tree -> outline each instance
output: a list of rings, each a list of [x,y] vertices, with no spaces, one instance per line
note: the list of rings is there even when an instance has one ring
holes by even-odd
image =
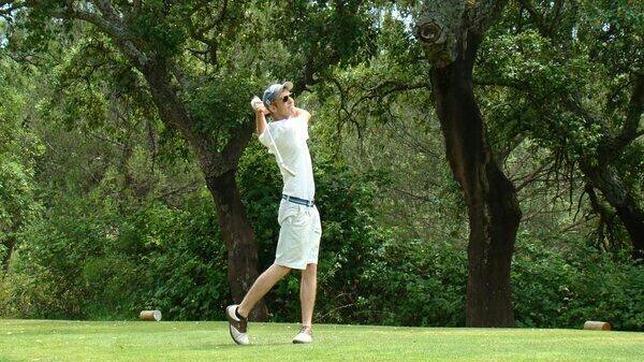
[[[545,18],[546,10],[537,9],[529,0],[525,0],[520,3],[530,12],[530,19],[542,36],[549,38],[553,43],[573,44],[576,36],[587,48],[587,54],[582,47],[572,46],[565,47],[567,58],[572,59],[587,55],[593,68],[597,68],[603,82],[616,85],[607,87],[608,93],[606,97],[596,97],[570,92],[559,98],[550,100],[588,125],[599,128],[600,135],[597,141],[578,156],[579,167],[589,184],[588,192],[592,195],[593,189],[600,190],[606,200],[616,213],[630,236],[634,260],[644,258],[644,209],[636,188],[626,183],[626,173],[622,166],[624,162],[631,163],[632,167],[637,167],[637,163],[623,158],[637,146],[632,143],[644,133],[641,128],[644,105],[644,71],[641,66],[642,60],[640,38],[643,29],[641,24],[642,4],[626,2],[596,2],[583,1],[575,8],[561,1],[557,2],[560,13],[568,16],[577,34],[566,33],[568,26]],[[597,98],[601,110],[592,109],[583,99]],[[601,206],[593,201],[594,208],[600,213]],[[593,83],[590,76],[583,83]],[[603,67],[598,67],[594,62],[602,63]]]
[[[235,181],[237,162],[252,134],[253,125],[248,116],[246,97],[234,95],[252,94],[258,87],[253,81],[264,80],[252,73],[252,57],[246,53],[259,45],[248,41],[245,48],[235,49],[235,39],[254,39],[257,35],[254,27],[238,27],[250,17],[248,3],[231,5],[226,1],[217,4],[197,1],[179,3],[156,1],[145,2],[71,1],[62,3],[51,1],[9,1],[14,10],[27,6],[33,33],[43,34],[38,30],[52,28],[43,25],[52,17],[68,20],[80,20],[90,24],[108,37],[121,56],[145,79],[152,99],[164,124],[182,136],[190,146],[198,162],[217,208],[218,219],[228,251],[228,277],[233,299],[239,302],[258,274],[257,248],[255,244],[253,230],[247,219]],[[266,318],[266,308],[260,304],[253,315],[256,319]]]
[[[468,209],[470,230],[468,252],[468,273],[466,315],[467,326],[512,326],[514,322],[511,300],[510,271],[513,248],[521,215],[514,187],[497,164],[486,138],[484,121],[473,92],[472,72],[478,49],[489,26],[498,19],[506,1],[481,1],[477,2],[453,0],[449,1],[427,1],[416,20],[417,37],[424,47],[427,58],[432,63],[431,80],[436,110],[439,117],[446,145],[447,157],[454,176],[461,186]]]
[[[627,232],[632,245],[632,256],[634,260],[644,257],[644,212],[641,196],[642,145],[637,141],[644,133],[641,126],[644,103],[644,77],[640,41],[642,4],[629,2],[561,1],[547,2],[523,0],[509,9],[506,22],[520,25],[514,28],[506,25],[498,34],[499,41],[486,51],[479,80],[482,85],[503,87],[516,101],[513,108],[525,117],[510,117],[503,120],[513,128],[511,137],[529,137],[554,153],[560,168],[580,169],[593,211],[599,216],[601,230],[604,223],[612,223],[612,214],[616,214]]]
[[[327,64],[340,62],[346,54],[336,50],[324,38],[307,37],[305,51],[298,59],[308,62],[303,75],[293,64],[283,65],[289,54],[276,37],[282,30],[287,37],[302,38],[302,34],[310,34],[307,20],[316,19],[314,23],[332,30],[331,34],[343,34],[343,29],[357,30],[352,22],[344,22],[344,26],[332,27],[339,20],[357,18],[358,11],[365,11],[360,1],[340,2],[313,4],[307,1],[298,2],[294,8],[300,15],[297,20],[307,19],[293,31],[274,25],[280,17],[290,14],[289,7],[259,1],[229,2],[225,0],[217,2],[190,1],[186,2],[160,1],[97,1],[2,1],[2,15],[11,14],[11,10],[27,8],[36,42],[52,28],[44,25],[51,17],[66,20],[81,20],[108,37],[121,56],[144,78],[161,119],[167,127],[180,134],[190,146],[199,163],[208,187],[216,204],[219,223],[228,251],[229,281],[234,301],[239,302],[257,275],[258,261],[253,229],[247,219],[235,180],[239,158],[251,138],[253,127],[247,104],[251,94],[257,93],[279,73],[296,76],[301,90],[316,79]],[[266,318],[266,310],[261,303],[253,312],[256,319]],[[335,55],[327,60],[319,56],[320,49]],[[345,36],[347,50],[353,51],[352,40]],[[310,62],[314,58],[321,61]]]

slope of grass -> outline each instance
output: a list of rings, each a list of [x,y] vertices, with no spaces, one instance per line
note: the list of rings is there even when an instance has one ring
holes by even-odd
[[[211,360],[278,360],[282,361],[311,360],[469,360],[504,360],[508,361],[561,360],[642,360],[644,356],[644,333],[570,330],[521,329],[406,328],[396,327],[330,325],[314,325],[315,342],[310,345],[293,345],[290,340],[297,332],[297,325],[270,323],[251,323],[249,327],[253,345],[244,347],[234,345],[229,336],[226,322],[111,322],[0,320],[0,361],[27,360]]]

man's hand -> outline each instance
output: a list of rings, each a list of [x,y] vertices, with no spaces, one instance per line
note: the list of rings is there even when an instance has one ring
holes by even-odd
[[[251,101],[251,106],[257,115],[266,115],[270,114],[270,111],[268,111],[261,100],[256,96],[255,95]]]
[[[256,109],[255,111],[256,115],[262,115],[267,116],[265,115],[270,115],[270,111],[264,106],[263,105]]]

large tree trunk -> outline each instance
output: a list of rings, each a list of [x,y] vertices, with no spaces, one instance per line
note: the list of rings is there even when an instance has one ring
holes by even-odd
[[[469,269],[467,291],[466,322],[468,326],[502,327],[515,325],[511,302],[510,274],[511,260],[516,234],[521,217],[515,189],[497,165],[486,142],[484,123],[473,93],[472,70],[478,48],[488,26],[497,20],[507,0],[470,1],[464,0],[425,1],[422,14],[417,20],[416,33],[432,66],[432,84],[436,107],[445,139],[447,156],[455,178],[460,183],[468,208],[470,232],[468,250]]]
[[[235,171],[230,171],[221,176],[206,176],[207,184],[214,198],[218,213],[218,220],[222,234],[228,253],[228,279],[233,299],[236,303],[240,302],[258,276],[258,252],[254,236],[254,232],[247,219],[244,206],[243,207],[235,180]],[[261,299],[251,313],[251,319],[256,320],[266,320],[268,311],[264,303]]]
[[[211,136],[195,131],[196,125],[172,88],[166,66],[162,64],[150,63],[143,72],[149,84],[155,105],[159,108],[160,116],[166,124],[180,131],[192,147],[199,159],[201,169],[216,206],[221,233],[227,248],[228,256],[228,279],[233,299],[237,303],[241,301],[258,275],[259,263],[253,228],[246,218],[245,209],[241,201],[235,178],[238,161],[252,134],[252,125],[235,129],[228,142],[221,152],[217,152]],[[266,320],[269,311],[261,300],[251,313],[251,319],[261,321]]]
[[[454,175],[461,186],[468,208],[470,230],[468,250],[469,270],[467,288],[466,322],[468,326],[493,327],[514,326],[514,320],[511,299],[510,274],[512,253],[521,215],[514,187],[497,165],[485,137],[484,122],[473,93],[472,82],[473,64],[481,37],[471,34],[467,38],[467,50],[458,55],[456,60],[443,67],[434,66],[432,73],[432,84],[437,111],[445,139],[447,156]]]
[[[631,239],[632,245],[632,256],[633,260],[644,259],[644,212],[635,198],[627,188],[612,166],[607,165],[592,167],[582,165],[582,169],[591,182],[594,187],[600,190],[608,202],[615,210],[627,231]]]

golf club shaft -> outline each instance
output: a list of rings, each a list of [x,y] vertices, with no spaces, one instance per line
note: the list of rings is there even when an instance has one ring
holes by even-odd
[[[294,177],[296,175],[292,170],[287,167],[282,158],[278,148],[273,138],[268,125],[267,123],[265,131],[267,132],[273,146],[275,150],[279,165],[282,168]]]

